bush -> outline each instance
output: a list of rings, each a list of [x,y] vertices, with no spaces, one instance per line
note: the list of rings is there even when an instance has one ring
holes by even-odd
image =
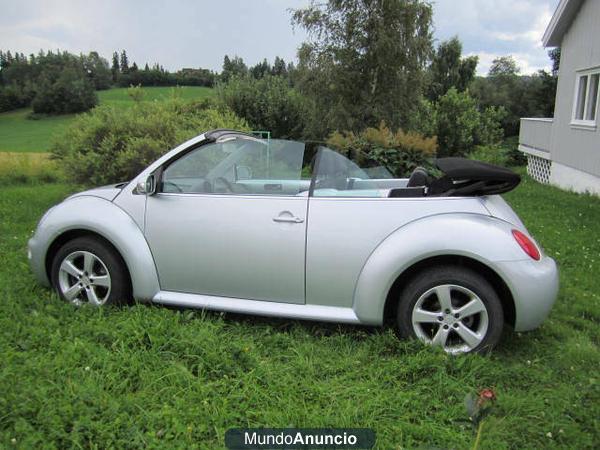
[[[508,138],[503,141],[502,145],[506,152],[508,160],[508,164],[511,166],[525,166],[527,163],[527,156],[522,152],[518,148],[519,142],[518,144],[519,136],[513,136]]]
[[[445,95],[440,98],[436,106],[436,132],[439,144],[439,156],[462,156],[467,154],[473,149],[475,142],[475,135],[480,122],[479,113],[476,107],[475,100],[470,97],[467,93],[459,93],[455,88],[451,88]]]
[[[488,107],[480,113],[479,126],[476,128],[474,141],[479,145],[498,145],[502,140],[504,135],[504,131],[502,127],[502,122],[507,114],[505,109],[502,107],[495,107]]]
[[[526,165],[527,161],[526,156],[522,152],[518,150],[518,136],[513,136],[502,141],[501,143],[493,145],[484,145],[476,146],[474,150],[469,154],[469,158],[486,162],[502,166],[511,167]]]
[[[400,129],[393,133],[382,121],[378,128],[368,128],[358,134],[350,132],[334,132],[327,141],[328,144],[360,164],[376,163],[378,165],[382,165],[392,171],[395,177],[406,177],[418,166],[428,165],[428,160],[434,157],[437,149],[437,141],[435,137],[428,138],[416,132],[405,132]]]
[[[24,107],[28,106],[31,101],[33,94],[31,90],[22,87],[15,83],[4,86],[0,86],[0,112],[2,112]]]
[[[248,122],[254,129],[270,131],[272,136],[283,139],[290,138],[300,138],[303,134],[305,126],[306,110],[306,104],[303,98],[294,88],[290,87],[288,80],[284,77],[274,76],[266,76],[258,80],[249,76],[232,78],[227,84],[220,84],[217,88],[218,97],[222,103]]]
[[[246,122],[228,110],[215,108],[209,102],[187,103],[176,98],[162,102],[136,102],[132,108],[119,109],[106,105],[101,105],[89,113],[79,116],[60,139],[54,143],[51,152],[54,158],[60,160],[59,166],[72,181],[88,185],[104,184],[132,179],[150,163],[175,146],[207,130],[218,128],[248,129]]]
[[[480,161],[501,166],[509,166],[509,159],[507,154],[506,149],[500,146],[486,146],[482,145],[480,146],[476,146],[474,150],[469,154],[469,158]]]
[[[49,77],[40,77],[36,95],[32,103],[33,113],[60,114],[73,113],[86,111],[95,106],[98,101],[93,84],[82,70],[74,67],[68,67],[63,69],[57,79],[53,80]]]
[[[501,121],[506,113],[503,108],[488,107],[482,113],[478,109],[475,99],[470,96],[468,92],[458,92],[455,88],[451,88],[446,94],[439,98],[438,102],[434,105],[432,117],[435,122],[433,126],[428,123],[427,128],[434,128],[438,139],[439,147],[439,156],[465,156],[472,152],[476,145],[498,145],[504,135],[501,126]]]

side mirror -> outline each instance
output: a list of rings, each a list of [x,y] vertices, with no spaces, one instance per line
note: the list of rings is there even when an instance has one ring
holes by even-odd
[[[139,182],[136,187],[137,194],[143,194],[149,196],[156,194],[156,178],[155,174],[150,174],[146,179]]]

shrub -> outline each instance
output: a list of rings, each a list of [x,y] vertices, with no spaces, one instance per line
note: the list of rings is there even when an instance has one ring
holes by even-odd
[[[350,132],[334,132],[327,141],[328,145],[341,152],[360,164],[371,163],[382,165],[392,171],[394,176],[399,177],[408,176],[416,167],[428,165],[428,160],[434,157],[437,149],[437,141],[435,137],[428,138],[416,132],[405,132],[399,129],[394,133],[382,122],[378,128],[369,128],[357,134]]]
[[[95,106],[98,100],[95,92],[93,83],[89,80],[82,68],[68,67],[63,69],[57,79],[53,80],[48,76],[40,78],[36,94],[33,100],[32,105],[34,113],[61,114],[81,112],[86,111]]]
[[[491,106],[486,108],[480,114],[479,126],[475,129],[475,142],[479,145],[498,145],[502,140],[504,135],[504,131],[502,127],[502,123],[507,113],[503,107],[495,107]]]
[[[482,145],[480,146],[476,146],[474,150],[469,154],[469,158],[480,161],[501,166],[509,166],[509,159],[505,148],[497,145],[487,146]]]
[[[420,102],[415,109],[410,115],[408,125],[409,129],[422,134],[425,136],[436,136],[437,130],[437,111],[435,103],[426,99],[427,98],[422,97]]]
[[[5,86],[0,86],[0,112],[8,111],[19,108],[26,107],[30,103],[33,96],[31,89],[24,88],[16,83],[13,83]]]
[[[162,102],[136,102],[133,107],[126,109],[119,109],[106,105],[101,105],[89,113],[79,116],[60,139],[55,142],[51,150],[53,157],[60,160],[60,166],[72,181],[88,185],[106,184],[133,178],[151,162],[178,144],[210,129],[221,128],[248,129],[246,122],[228,110],[211,106],[209,102],[186,103],[178,99],[173,99]]]
[[[478,109],[475,99],[466,92],[458,92],[455,88],[451,88],[446,94],[439,98],[438,102],[433,106],[434,112],[432,116],[435,124],[427,124],[426,129],[434,128],[438,139],[439,147],[439,156],[465,156],[472,152],[476,145],[498,145],[504,135],[501,126],[501,121],[506,113],[503,108],[488,107],[482,113]]]
[[[445,95],[440,98],[436,106],[436,132],[439,144],[439,156],[461,156],[467,154],[472,150],[475,143],[474,137],[480,122],[479,114],[474,100],[465,92],[460,94],[455,88],[451,88]]]
[[[306,109],[305,101],[299,93],[289,85],[288,81],[285,77],[267,76],[258,80],[248,76],[232,78],[227,84],[220,84],[217,88],[218,97],[222,103],[248,122],[254,129],[270,131],[273,136],[279,138],[298,138],[302,136],[305,127]]]
[[[502,145],[506,152],[508,159],[508,164],[511,166],[523,166],[527,164],[527,158],[525,154],[518,149],[518,145],[519,136],[514,136],[507,138],[503,141]]]

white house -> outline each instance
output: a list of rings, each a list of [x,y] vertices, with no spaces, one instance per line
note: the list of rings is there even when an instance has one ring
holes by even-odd
[[[554,114],[554,118],[522,118],[520,128],[519,149],[528,156],[528,173],[536,180],[579,192],[590,192],[600,195],[600,113],[598,105],[600,100],[600,0],[561,0],[543,36],[544,47],[562,47]]]

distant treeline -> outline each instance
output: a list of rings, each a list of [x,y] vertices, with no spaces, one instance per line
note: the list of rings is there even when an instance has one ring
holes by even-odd
[[[227,81],[233,76],[248,74],[258,79],[266,75],[286,75],[295,68],[292,63],[288,64],[277,56],[272,66],[266,59],[252,67],[248,68],[240,58],[225,56],[221,74],[202,68],[184,68],[174,72],[170,72],[157,62],[150,66],[147,62],[142,69],[135,62],[130,62],[126,51],[114,52],[111,63],[94,51],[86,55],[75,55],[65,51],[43,51],[27,56],[23,53],[0,50],[0,112],[30,106],[37,113],[70,113],[84,111],[94,106],[97,102],[95,91],[113,87],[144,86],[201,86],[212,87],[220,80]]]
[[[216,82],[218,75],[214,72],[210,70],[201,68],[185,68],[173,73],[165,70],[163,66],[157,63],[150,66],[147,62],[143,68],[139,68],[136,62],[130,63],[126,51],[124,50],[119,53],[115,52],[113,53],[111,66],[105,65],[111,79],[112,85],[116,86],[127,87],[132,85],[151,86],[173,86],[180,85],[212,87]]]

